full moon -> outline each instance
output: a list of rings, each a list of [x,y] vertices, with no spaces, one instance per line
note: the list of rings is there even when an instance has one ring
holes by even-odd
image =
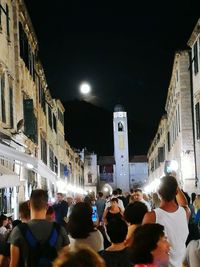
[[[80,92],[83,94],[89,94],[91,90],[91,86],[87,83],[82,83],[80,86]]]

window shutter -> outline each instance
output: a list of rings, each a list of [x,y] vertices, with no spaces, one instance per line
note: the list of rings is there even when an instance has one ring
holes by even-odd
[[[5,77],[4,73],[1,77],[1,82],[0,80],[1,84],[1,106],[2,118],[2,122],[6,123],[6,114],[5,99]]]
[[[32,141],[36,142],[37,140],[37,120],[34,114],[34,110],[33,101],[32,99],[24,99],[24,131],[25,135],[31,139]]]

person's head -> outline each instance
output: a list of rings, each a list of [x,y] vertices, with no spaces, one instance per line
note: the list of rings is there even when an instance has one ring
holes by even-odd
[[[147,206],[143,203],[139,201],[135,201],[134,203],[131,203],[127,206],[126,207],[124,213],[124,217],[126,221],[132,225],[133,224],[141,224],[144,216],[148,210]]]
[[[90,196],[85,196],[84,201],[84,202],[90,204],[88,205],[92,205],[92,201]]]
[[[29,201],[23,201],[25,202],[21,202],[19,205],[19,215],[22,222],[26,222],[30,220],[30,212]]]
[[[125,239],[127,235],[128,229],[128,227],[125,221],[121,219],[114,219],[110,221],[109,221],[107,225],[106,226],[106,230],[109,237],[112,243],[120,243],[124,242]]]
[[[103,193],[101,192],[98,193],[99,198],[102,198],[103,197]]]
[[[83,246],[79,246],[74,250],[70,249],[69,247],[65,248],[61,251],[56,259],[53,263],[53,267],[106,267],[104,260],[100,257],[98,253],[95,252],[92,248],[82,245]]]
[[[49,206],[46,213],[46,220],[51,222],[55,221],[55,212],[53,207],[51,206]]]
[[[133,243],[131,244],[130,251],[130,255],[131,259],[134,264],[141,263],[139,264],[154,263],[161,264],[167,263],[169,259],[169,251],[170,247],[169,243],[166,238],[164,232],[164,228],[162,225],[155,223],[157,224],[147,224],[140,226],[134,231],[133,236]]]
[[[112,192],[113,196],[117,197],[118,195],[118,191],[117,190],[113,190],[113,194]]]
[[[70,234],[73,238],[87,238],[89,235],[94,229],[94,227],[92,219],[92,208],[88,203],[82,202],[78,202],[80,203],[75,204],[70,215],[68,225],[68,230]]]
[[[56,196],[57,196],[57,201],[60,202],[63,200],[63,194],[58,192]]]
[[[159,193],[154,192],[152,195],[152,201],[155,202],[159,201],[160,200],[158,194]]]
[[[40,189],[35,189],[37,190],[33,190],[30,197],[30,209],[36,211],[38,211],[45,210],[45,214],[48,207],[48,194],[46,190]]]
[[[71,195],[67,195],[66,200],[69,206],[70,205],[73,203],[73,196]]]
[[[194,202],[193,203],[194,206],[196,210],[200,209],[200,195],[199,193],[196,197]]]
[[[80,194],[76,194],[74,198],[75,202],[76,203],[83,202],[83,196]]]
[[[141,189],[138,188],[134,190],[133,193],[133,197],[135,201],[141,201],[143,198],[143,194]]]
[[[176,197],[178,184],[176,178],[175,178],[172,176],[163,176],[160,183],[158,192],[162,199],[168,202],[174,200],[175,198]]]
[[[118,195],[122,195],[122,189],[118,188],[117,189]]]
[[[111,207],[115,207],[118,206],[118,198],[112,198],[110,201],[110,203]]]
[[[1,214],[0,217],[0,228],[2,226],[6,227],[8,224],[8,217],[3,214]]]

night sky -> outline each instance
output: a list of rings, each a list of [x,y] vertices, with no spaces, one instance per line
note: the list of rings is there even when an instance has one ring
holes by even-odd
[[[79,92],[79,84],[83,81],[89,82],[92,87],[92,94],[87,98],[83,98],[88,102],[112,111],[115,105],[119,102],[125,106],[129,118],[147,126],[150,132],[148,136],[153,136],[156,130],[164,109],[169,82],[171,74],[174,55],[176,50],[187,48],[187,42],[200,15],[200,1],[162,1],[155,3],[155,1],[111,1],[61,0],[56,2],[44,0],[25,0],[39,41],[40,56],[46,75],[48,85],[53,97],[59,98],[64,102],[76,99],[83,99]]]

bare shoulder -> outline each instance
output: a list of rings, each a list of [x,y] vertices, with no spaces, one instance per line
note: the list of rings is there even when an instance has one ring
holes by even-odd
[[[142,224],[151,223],[155,223],[156,221],[156,216],[154,211],[149,211],[151,212],[147,212],[144,216]]]
[[[190,209],[188,205],[184,206],[182,206],[185,210],[187,219],[189,222],[189,220],[191,213]]]

